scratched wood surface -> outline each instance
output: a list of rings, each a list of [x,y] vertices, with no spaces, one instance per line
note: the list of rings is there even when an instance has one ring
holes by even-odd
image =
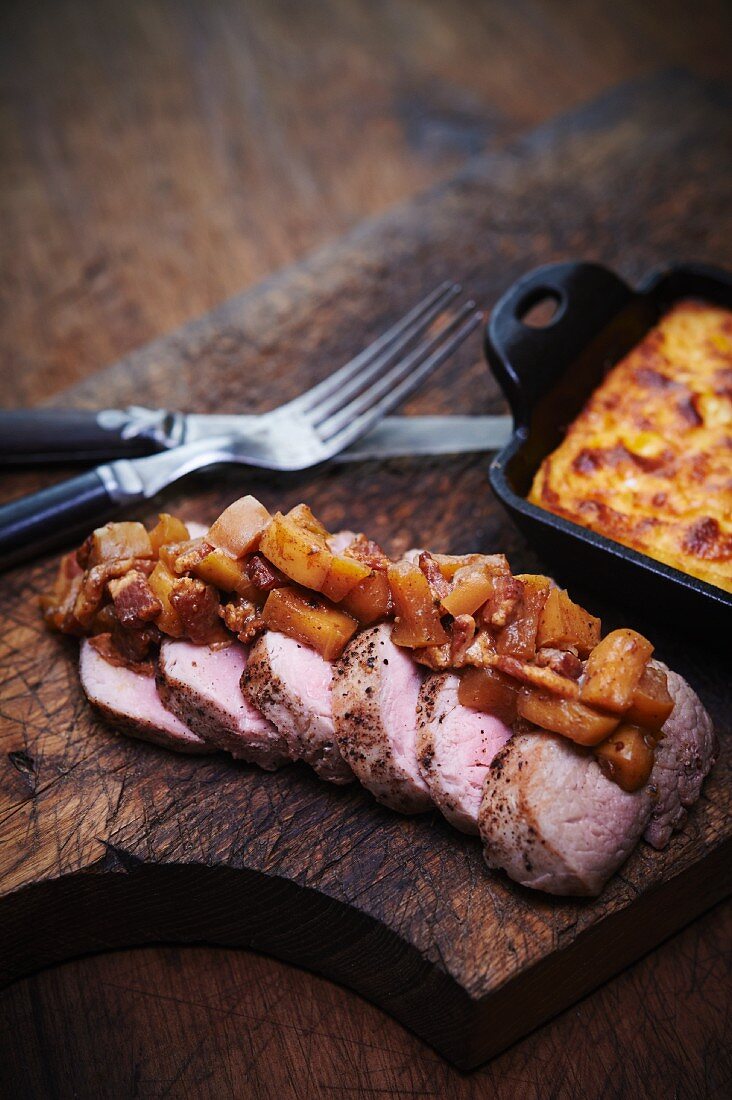
[[[373,214],[453,174],[469,156],[483,152],[622,81],[680,63],[713,78],[729,74],[730,7],[726,0],[615,0],[331,0],[153,0],[147,4],[120,0],[8,0],[0,6],[0,46],[3,76],[0,125],[0,402],[21,405],[71,384],[255,283]]]
[[[75,681],[74,646],[43,635],[31,599],[47,584],[52,566],[46,562],[10,575],[2,581],[3,798],[2,967],[6,979],[79,951],[158,939],[248,944],[332,976],[380,1003],[462,1066],[474,1065],[606,978],[723,895],[728,886],[730,763],[727,747],[687,828],[659,855],[642,846],[597,902],[555,901],[520,890],[483,869],[478,845],[459,837],[434,817],[409,821],[380,809],[359,790],[333,791],[295,767],[270,777],[219,758],[191,761],[114,737],[91,715]],[[625,90],[525,141],[509,153],[479,160],[455,181],[316,255],[311,260],[75,389],[73,400],[96,405],[138,400],[203,409],[265,408],[325,374],[441,277],[456,276],[485,305],[534,261],[581,254],[607,261],[632,278],[657,262],[689,256],[729,264],[727,97],[676,76]],[[364,527],[396,552],[418,539],[436,548],[502,547],[523,568],[540,564],[486,493],[484,458],[396,463],[283,477],[237,472],[208,474],[168,495],[166,505],[203,520],[245,487],[278,507],[306,498],[330,525]],[[483,411],[501,406],[495,387],[485,374],[477,341],[410,406],[416,410]],[[644,623],[633,609],[609,612],[648,629],[663,655],[699,688],[723,731],[726,677],[719,658]]]

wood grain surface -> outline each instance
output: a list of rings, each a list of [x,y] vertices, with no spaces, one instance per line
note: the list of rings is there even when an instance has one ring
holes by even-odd
[[[679,62],[710,76],[728,76],[731,7],[723,0],[601,4],[600,0],[471,3],[460,0],[284,3],[89,3],[5,3],[0,13],[3,66],[0,177],[0,403],[37,401],[219,301],[359,219],[453,171],[465,155],[490,146],[626,77]],[[343,989],[250,952],[148,949],[72,963],[13,986],[0,995],[0,1093],[14,1096],[313,1095],[351,1094],[587,1096],[728,1096],[730,1089],[729,918],[718,909],[471,1078],[462,1077],[386,1016]],[[683,190],[667,214],[676,218],[677,255],[696,254],[696,227],[685,219]],[[31,483],[20,477],[5,485],[11,494]]]
[[[32,598],[49,582],[50,562],[10,574],[2,581],[5,747],[2,968],[6,979],[85,950],[163,939],[250,945],[326,973],[372,997],[461,1066],[472,1067],[593,987],[725,894],[729,887],[731,763],[727,745],[690,824],[662,854],[641,846],[597,902],[544,899],[485,872],[478,845],[457,836],[437,817],[408,821],[378,807],[359,790],[336,791],[295,767],[269,777],[219,758],[191,761],[114,737],[92,715],[77,686],[73,643],[63,646],[42,632]],[[730,98],[679,75],[628,88],[518,144],[512,151],[478,160],[448,185],[331,246],[294,269],[75,388],[72,399],[97,405],[136,399],[205,410],[266,407],[323,375],[445,274],[459,275],[476,299],[489,305],[506,281],[531,263],[582,249],[634,276],[657,261],[679,257],[676,207],[683,184],[683,218],[694,237],[696,258],[724,261],[729,222],[726,182],[731,150],[720,138]],[[395,551],[419,540],[444,551],[502,547],[522,569],[537,563],[486,491],[483,457],[396,463],[283,476],[237,471],[204,475],[167,497],[170,508],[203,520],[244,488],[281,507],[306,498],[329,525],[365,528]],[[473,345],[412,405],[475,412],[500,402]],[[698,686],[722,731],[728,702],[726,671],[720,659],[643,623],[663,656]],[[638,624],[638,611],[613,604],[609,614]]]
[[[3,404],[21,404],[62,388],[188,320],[377,212],[450,175],[471,155],[484,151],[619,82],[662,67],[683,64],[714,78],[728,76],[731,15],[728,0],[615,0],[306,0],[145,0],[7,0],[0,7],[3,109],[0,113],[0,354]]]
[[[354,1096],[441,1098],[445,1100],[547,1100],[564,1097],[673,1097],[677,1099],[728,1097],[732,1078],[732,1055],[725,1023],[732,980],[732,906],[717,908],[603,988],[469,1076],[462,1075],[384,1013],[332,983],[259,955],[208,948],[144,950],[98,956],[45,972],[20,984],[16,998],[0,1000],[2,1032],[13,1037],[12,1097],[66,1096],[112,1098],[132,1096],[257,1097],[261,1098]]]

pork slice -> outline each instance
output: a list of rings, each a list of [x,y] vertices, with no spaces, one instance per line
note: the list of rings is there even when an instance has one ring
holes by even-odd
[[[253,705],[241,689],[241,679],[247,664],[248,648],[237,642],[228,647],[216,649],[206,646],[171,640],[164,642],[161,648],[158,669],[158,685],[161,697],[168,708],[209,744],[231,753],[234,757],[271,771],[290,761],[286,743],[277,730]]]
[[[382,624],[357,634],[334,667],[333,706],[337,740],[343,755],[362,784],[383,804],[403,813],[418,813],[430,809],[432,804],[428,787],[420,772],[417,757],[416,711],[421,681],[420,669],[404,649],[400,649],[391,641],[389,624]]]
[[[80,678],[83,689],[88,699],[112,725],[126,733],[177,751],[189,753],[203,753],[211,751],[205,741],[162,704],[154,678],[106,662],[86,638],[81,644],[80,659]]]
[[[669,691],[676,704],[664,727],[664,736],[656,748],[654,769],[650,780],[657,792],[648,825],[643,838],[656,848],[664,848],[674,831],[681,827],[687,815],[687,809],[698,800],[704,779],[715,763],[719,750],[719,743],[710,718],[697,695],[684,679],[658,662],[654,661],[667,673]]]
[[[688,683],[671,673],[668,686],[676,706],[666,723],[648,786],[639,791],[628,794],[604,775],[591,753],[558,736],[539,731],[517,733],[497,755],[488,771],[478,820],[488,866],[504,869],[517,883],[554,894],[595,895],[630,854],[654,815],[653,838],[665,844],[673,828],[680,822],[679,806],[698,797],[702,779],[713,763],[714,755],[711,746],[702,761],[699,745],[710,745],[709,718]],[[693,779],[684,773],[690,745],[698,746],[693,761]]]
[[[478,820],[484,781],[491,761],[512,735],[512,729],[496,717],[462,705],[458,700],[459,677],[450,673],[437,673],[427,677],[421,688],[418,705],[417,752],[420,771],[433,800],[448,821],[464,833],[479,834]]]
[[[251,648],[247,666],[242,675],[242,689],[257,709],[277,728],[285,743],[291,759],[305,761],[325,780],[338,784],[353,782],[353,774],[341,755],[336,742],[331,699],[332,666],[315,651],[278,632],[266,630]]]

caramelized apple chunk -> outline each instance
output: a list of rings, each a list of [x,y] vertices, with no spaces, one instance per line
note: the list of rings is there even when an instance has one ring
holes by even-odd
[[[320,592],[336,602],[342,599],[361,581],[368,577],[372,570],[352,557],[334,555],[328,546],[326,535],[314,528],[302,526],[291,517],[276,513],[260,541],[260,552],[290,579],[307,588]]]
[[[236,593],[248,598],[254,587],[247,574],[244,562],[235,558],[221,548],[216,548],[211,550],[193,565],[191,570],[197,578],[226,592]]]
[[[395,623],[391,637],[395,644],[410,648],[447,644],[450,639],[440,620],[439,610],[427,579],[417,565],[404,560],[389,566],[387,575],[396,613]]]
[[[472,564],[462,567],[455,572],[450,589],[441,601],[443,611],[453,616],[466,614],[473,615],[492,595],[495,575],[483,559]]]
[[[359,584],[366,580],[371,574],[371,570],[365,565],[346,555],[333,555],[330,564],[326,577],[321,589],[322,593],[328,598],[337,603],[341,601]]]
[[[279,631],[316,650],[328,661],[337,659],[357,629],[357,622],[341,610],[329,605],[315,595],[298,591],[292,588],[276,588],[271,591],[263,608],[262,617],[266,626],[273,630]]]
[[[624,713],[624,719],[628,722],[652,731],[660,730],[673,711],[674,703],[668,689],[668,683],[665,671],[653,665],[647,665],[642,674],[640,679],[633,692],[630,705]]]
[[[241,558],[257,549],[262,535],[270,522],[271,517],[267,509],[254,496],[248,495],[239,499],[226,508],[210,528],[206,538],[211,545],[226,551],[236,558]]]
[[[592,746],[599,744],[618,726],[620,720],[617,716],[604,714],[575,699],[570,699],[544,693],[530,689],[523,689],[519,695],[517,703],[518,714],[528,721],[541,728],[560,734],[581,745]]]
[[[260,552],[291,580],[310,589],[320,591],[327,577],[333,556],[323,535],[300,525],[292,519],[280,513],[276,513],[261,538]]]
[[[624,628],[610,632],[590,653],[585,670],[585,677],[581,689],[581,699],[587,704],[620,714],[627,710],[631,703],[633,693],[653,652],[653,645],[641,635],[632,630]]]
[[[461,555],[451,555],[433,554],[432,556],[446,580],[451,581],[459,570],[479,563],[494,576],[510,574],[510,569],[507,558],[502,554],[485,555],[473,553]]]
[[[374,570],[371,574],[357,584],[342,600],[339,606],[358,621],[362,625],[370,625],[388,616],[393,611],[393,604],[387,574],[379,570]]]
[[[178,579],[168,568],[163,561],[158,561],[148,579],[149,587],[161,605],[162,609],[156,620],[158,628],[164,633],[175,638],[182,637],[185,632],[179,615],[171,601],[171,597],[175,584]]]
[[[158,522],[151,530],[149,535],[154,555],[158,556],[161,547],[165,544],[186,542],[190,537],[188,529],[180,519],[167,513],[160,513],[158,517]]]
[[[149,534],[142,523],[129,521],[109,523],[95,530],[88,541],[88,556],[83,564],[88,568],[109,562],[127,558],[149,559],[154,557],[153,548]]]
[[[515,680],[492,668],[469,668],[464,671],[461,677],[458,695],[459,702],[463,705],[491,714],[508,724],[512,723],[516,717],[518,686]]]
[[[522,585],[521,593],[510,619],[497,636],[496,647],[498,653],[518,658],[522,660],[530,660],[535,656],[537,647],[537,635],[539,619],[550,590],[550,580],[544,576],[525,575],[513,578]]]
[[[586,657],[600,641],[601,623],[600,619],[593,616],[571,600],[566,591],[556,588],[551,588],[548,594],[540,615],[537,631],[537,648],[555,648],[561,650],[574,649],[580,657]]]
[[[654,739],[650,733],[635,725],[622,723],[604,741],[595,747],[594,754],[603,772],[614,782],[627,792],[633,792],[642,788],[649,780],[654,765]]]

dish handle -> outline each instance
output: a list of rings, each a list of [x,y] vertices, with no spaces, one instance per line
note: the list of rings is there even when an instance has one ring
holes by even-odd
[[[528,427],[534,405],[553,385],[565,369],[633,296],[631,288],[613,272],[599,264],[587,262],[545,264],[515,282],[496,304],[485,330],[485,349],[487,360],[509,403],[514,419],[515,428]]]

